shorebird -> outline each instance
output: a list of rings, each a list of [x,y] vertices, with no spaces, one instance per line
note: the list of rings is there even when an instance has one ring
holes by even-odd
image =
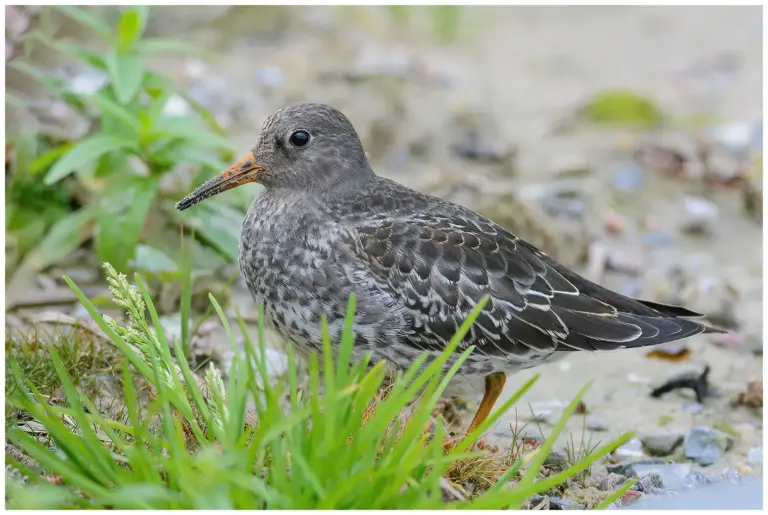
[[[351,293],[356,297],[354,358],[370,352],[373,363],[383,360],[396,369],[406,369],[421,353],[438,356],[479,301],[487,295],[488,300],[446,368],[450,367],[462,350],[473,344],[475,348],[456,374],[445,394],[484,393],[467,433],[471,432],[489,416],[509,373],[529,368],[575,351],[597,351],[650,346],[718,330],[691,319],[702,316],[685,308],[630,298],[589,281],[499,225],[469,209],[411,189],[375,174],[352,123],[340,111],[322,104],[304,103],[278,110],[265,120],[257,143],[244,158],[195,190],[176,205],[179,211],[244,183],[259,182],[266,189],[253,201],[244,220],[239,249],[239,268],[255,301],[263,305],[267,324],[303,354],[322,346],[321,317],[326,314],[331,337],[338,341]]]

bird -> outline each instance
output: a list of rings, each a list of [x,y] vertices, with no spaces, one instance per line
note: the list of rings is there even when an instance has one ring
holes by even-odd
[[[256,144],[242,160],[210,179],[176,204],[181,212],[210,197],[247,183],[259,183],[265,188],[252,202],[244,219],[239,246],[239,269],[255,302],[264,306],[265,324],[305,356],[322,348],[321,320],[325,316],[332,341],[339,341],[350,296],[355,295],[353,360],[369,354],[372,363],[383,361],[395,370],[407,369],[422,353],[432,359],[440,354],[476,306],[485,299],[481,311],[444,367],[447,372],[465,348],[475,346],[445,390],[444,395],[484,395],[465,435],[469,434],[489,417],[509,375],[579,351],[602,351],[650,346],[675,341],[702,333],[724,332],[696,320],[704,316],[688,309],[625,296],[590,281],[491,220],[466,207],[409,188],[374,172],[351,120],[335,108],[320,103],[299,103],[278,110],[265,119]]]

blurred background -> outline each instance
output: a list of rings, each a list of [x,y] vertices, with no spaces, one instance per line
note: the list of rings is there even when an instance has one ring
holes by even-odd
[[[60,277],[68,274],[91,298],[108,298],[100,264],[107,260],[123,273],[139,272],[150,282],[167,333],[178,334],[182,248],[192,256],[194,278],[192,360],[226,365],[230,356],[206,297],[212,291],[231,315],[237,306],[251,325],[257,312],[237,272],[237,244],[244,212],[260,187],[241,187],[179,214],[173,204],[206,178],[227,167],[254,145],[263,119],[274,110],[297,101],[325,102],[343,111],[355,125],[376,171],[407,185],[476,209],[591,279],[628,295],[685,306],[708,315],[709,322],[733,331],[727,335],[708,335],[660,348],[573,357],[532,371],[543,375],[512,419],[498,425],[493,436],[502,442],[515,424],[533,439],[543,433],[581,384],[594,379],[581,415],[569,421],[569,429],[584,450],[628,430],[638,431],[638,438],[617,452],[616,463],[595,466],[591,488],[599,488],[609,471],[630,475],[628,460],[659,473],[668,489],[762,473],[762,13],[760,7],[296,7],[6,8],[6,351],[40,328],[71,326],[88,316]],[[509,392],[531,376],[523,373],[510,381]],[[100,307],[119,318],[120,310],[103,300]]]

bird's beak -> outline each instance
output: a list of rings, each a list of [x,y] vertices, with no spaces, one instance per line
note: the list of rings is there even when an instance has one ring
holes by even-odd
[[[210,197],[225,191],[247,183],[258,182],[259,174],[265,167],[256,164],[253,154],[249,153],[248,155],[218,175],[209,180],[189,194],[176,204],[176,207],[180,212]]]

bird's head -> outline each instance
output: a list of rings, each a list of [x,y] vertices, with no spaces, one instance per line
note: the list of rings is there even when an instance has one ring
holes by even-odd
[[[340,180],[369,176],[372,172],[358,135],[348,118],[337,110],[327,105],[311,103],[302,103],[276,111],[266,119],[262,126],[258,142],[244,158],[208,181],[177,203],[177,209],[184,210],[205,199],[246,183],[259,183],[268,188],[284,188],[295,190],[316,191],[333,186]]]

